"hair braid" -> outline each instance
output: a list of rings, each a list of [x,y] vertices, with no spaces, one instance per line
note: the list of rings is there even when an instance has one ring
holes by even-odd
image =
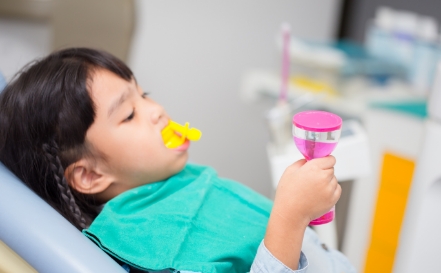
[[[53,140],[48,143],[50,144],[44,143],[42,146],[45,155],[48,160],[50,168],[52,172],[61,196],[66,204],[68,211],[65,212],[73,216],[74,220],[79,227],[83,229],[87,227],[86,221],[84,216],[80,209],[70,188],[64,176],[64,170],[61,163],[58,153],[59,149],[57,143]]]

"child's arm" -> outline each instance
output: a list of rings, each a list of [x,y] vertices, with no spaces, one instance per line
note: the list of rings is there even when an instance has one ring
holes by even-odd
[[[303,238],[305,230],[310,221],[319,217],[331,209],[340,197],[341,189],[334,175],[335,158],[332,155],[324,158],[315,159],[308,162],[301,160],[288,167],[282,176],[277,188],[274,205],[269,221],[264,241],[266,248],[280,261],[291,269],[296,270],[299,262]]]

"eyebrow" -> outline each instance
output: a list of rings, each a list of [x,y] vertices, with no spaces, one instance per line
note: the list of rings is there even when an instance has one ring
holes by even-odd
[[[131,89],[129,88],[127,88],[125,92],[116,100],[112,103],[108,111],[108,117],[110,117],[124,101],[129,97],[131,93]]]

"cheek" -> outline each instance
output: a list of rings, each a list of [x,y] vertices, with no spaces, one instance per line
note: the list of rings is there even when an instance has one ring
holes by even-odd
[[[168,152],[162,141],[161,135],[152,128],[145,126],[129,126],[121,130],[108,130],[105,134],[101,133],[106,130],[94,130],[92,134],[88,135],[88,138],[93,145],[100,151],[108,157],[108,161],[113,167],[120,170],[133,167],[136,168],[140,166],[151,166],[154,168],[158,168],[160,163],[167,157]]]
[[[128,140],[121,147],[118,152],[121,158],[126,158],[132,160],[138,160],[144,163],[154,163],[164,157],[167,151],[165,147],[162,143],[160,139],[156,136],[149,134],[137,134],[132,137]]]

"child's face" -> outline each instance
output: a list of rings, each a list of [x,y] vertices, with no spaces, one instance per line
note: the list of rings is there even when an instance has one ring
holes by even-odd
[[[184,145],[175,149],[167,149],[162,141],[161,131],[168,123],[170,119],[163,107],[148,97],[143,95],[143,91],[134,80],[128,82],[109,71],[101,69],[95,72],[91,84],[91,96],[96,106],[96,116],[94,122],[87,132],[86,139],[97,151],[105,155],[105,163],[101,170],[104,173],[111,176],[113,180],[112,184],[114,195],[134,187],[168,178],[183,169],[188,157],[187,150],[189,145]]]

